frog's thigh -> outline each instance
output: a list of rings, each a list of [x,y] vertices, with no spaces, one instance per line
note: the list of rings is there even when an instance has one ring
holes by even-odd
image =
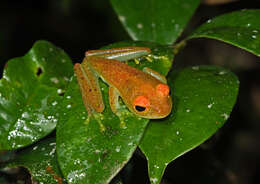
[[[89,68],[87,65],[88,64],[81,63],[83,64],[78,64],[78,63],[74,65],[74,71],[77,77],[78,82],[79,84],[82,97],[84,104],[89,113],[93,112],[91,111],[98,112],[102,112],[104,109],[104,105],[102,97],[102,94],[99,86],[98,79]]]
[[[133,47],[129,46],[131,47],[125,47],[109,49],[97,50],[91,50],[86,52],[85,55],[87,57],[91,57],[95,56],[104,58],[109,59],[115,59],[120,61],[124,61],[137,58],[143,56],[147,55],[152,51],[148,48],[144,47]]]
[[[119,93],[116,88],[115,88],[111,86],[109,88],[109,101],[112,112],[117,115],[119,114],[118,110],[120,105],[119,102]]]
[[[167,84],[167,80],[166,80],[165,76],[162,75],[156,71],[153,70],[147,67],[144,67],[143,70],[143,72],[147,73],[151,75],[161,81],[162,83]]]

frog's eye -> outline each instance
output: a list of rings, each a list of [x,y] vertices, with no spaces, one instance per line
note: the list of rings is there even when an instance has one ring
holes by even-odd
[[[165,84],[158,84],[156,87],[156,91],[162,95],[163,96],[168,96],[170,91],[169,86]]]
[[[146,109],[146,107],[136,105],[135,108],[136,111],[141,112],[145,111]]]
[[[133,103],[134,109],[138,112],[144,112],[148,111],[150,105],[150,101],[145,97],[143,96],[139,96],[137,97],[136,97]]]

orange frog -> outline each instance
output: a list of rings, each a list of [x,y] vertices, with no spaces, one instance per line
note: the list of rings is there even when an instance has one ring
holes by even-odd
[[[166,117],[171,112],[172,106],[172,101],[169,92],[170,90],[165,77],[147,67],[142,71],[132,67],[122,62],[131,59],[135,59],[142,56],[148,55],[151,51],[149,48],[141,47],[124,47],[120,48],[86,51],[85,57],[81,65],[78,63],[74,65],[74,69],[80,88],[84,104],[90,115],[95,112],[103,112],[104,108],[104,105],[101,92],[98,81],[99,77],[100,78],[109,85],[109,101],[111,109],[116,115],[120,116],[119,108],[120,106],[119,101],[119,97],[121,97],[126,106],[135,114],[140,117],[151,119],[158,119]]]

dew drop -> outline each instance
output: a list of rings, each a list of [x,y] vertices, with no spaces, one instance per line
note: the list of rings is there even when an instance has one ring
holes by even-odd
[[[221,71],[217,74],[222,75],[226,74],[226,71]]]
[[[56,145],[50,152],[49,154],[50,156],[54,155],[56,150]]]
[[[125,22],[125,16],[121,16],[121,15],[118,17],[121,22]]]
[[[159,168],[159,166],[155,165],[154,164],[154,168],[160,169]]]
[[[52,77],[51,79],[50,77],[51,82],[55,83],[55,84],[59,83],[59,81],[56,77]]]
[[[23,117],[21,118],[29,118],[29,113],[28,112],[24,112],[21,116]]]
[[[150,179],[152,183],[155,183],[159,180],[156,178],[150,178]]]
[[[115,151],[118,152],[120,152],[120,146],[117,146]]]
[[[195,70],[199,70],[199,66],[193,66],[192,69]]]
[[[140,29],[144,28],[143,27],[143,24],[139,23],[138,25],[137,23],[137,28]]]
[[[62,78],[66,81],[69,81],[69,78],[65,76],[65,77]]]
[[[95,150],[95,152],[96,154],[102,152],[99,150]]]
[[[225,113],[221,114],[221,115],[226,121],[229,117],[229,115]]]
[[[212,107],[214,103],[210,104],[208,106],[209,109],[212,108]]]
[[[56,142],[54,142],[52,143],[48,144],[51,146],[56,146]]]

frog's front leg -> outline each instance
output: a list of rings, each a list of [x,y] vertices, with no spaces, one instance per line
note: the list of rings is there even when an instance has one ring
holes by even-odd
[[[126,125],[124,121],[124,113],[125,113],[129,112],[123,109],[122,108],[119,103],[119,97],[120,95],[117,89],[111,86],[109,86],[109,102],[112,112],[117,115],[117,116],[120,120],[120,126],[121,128],[125,128]]]
[[[88,67],[87,61],[85,58],[82,63],[83,64],[76,63],[74,66],[74,71],[76,75],[78,83],[79,84],[83,102],[87,110],[89,115],[90,115],[94,112],[103,112],[104,108],[104,102],[103,104],[102,94],[99,85],[98,78],[93,71],[92,72],[89,66]]]
[[[119,114],[118,109],[120,108],[119,99],[119,92],[114,87],[110,86],[109,89],[109,102],[112,112],[118,116]]]

